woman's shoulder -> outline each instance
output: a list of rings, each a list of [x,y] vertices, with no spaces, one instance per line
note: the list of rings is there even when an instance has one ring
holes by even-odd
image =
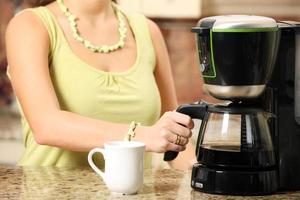
[[[130,18],[136,20],[134,21],[139,21],[141,23],[146,23],[147,26],[150,31],[152,37],[155,38],[156,38],[156,37],[161,35],[161,32],[159,26],[152,20],[143,14],[135,12],[129,12],[131,13],[126,13],[126,15]]]
[[[146,18],[148,26],[152,36],[157,37],[155,36],[160,36],[161,34],[161,32],[159,26],[152,20],[148,18]]]
[[[35,12],[37,8],[27,8],[17,13],[10,21],[8,25],[7,30],[8,32],[13,31],[19,32],[19,33],[23,35],[23,33],[29,32],[33,34],[36,33],[43,33],[45,29],[42,23],[38,17]]]
[[[16,41],[12,43],[15,44],[18,42],[22,45],[22,40],[29,40],[32,42],[41,43],[48,42],[49,39],[47,31],[43,24],[36,14],[31,10],[33,9],[24,9],[15,15],[10,21],[7,27],[6,32],[6,42],[12,41]]]

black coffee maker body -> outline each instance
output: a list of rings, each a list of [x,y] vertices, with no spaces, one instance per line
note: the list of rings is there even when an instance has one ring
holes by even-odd
[[[193,30],[196,34],[200,65],[204,82],[204,86],[208,93],[217,98],[229,101],[231,103],[220,105],[212,105],[202,102],[179,107],[178,111],[202,120],[197,143],[196,152],[197,162],[193,167],[191,185],[195,190],[210,193],[240,195],[257,195],[270,194],[280,190],[289,190],[300,189],[300,127],[299,122],[300,110],[297,102],[300,102],[300,86],[299,37],[297,32],[299,28],[295,23],[276,22],[274,19],[257,16],[236,16],[218,16],[201,19]],[[173,160],[177,154],[173,152],[166,152],[164,160]],[[235,121],[239,124],[230,129],[230,125]]]
[[[272,76],[262,97],[260,100],[261,105],[266,111],[274,113],[276,118],[272,119],[270,125],[271,135],[274,141],[275,152],[277,163],[276,168],[277,168],[279,180],[278,185],[278,190],[300,190],[300,107],[300,22],[280,22],[278,23],[281,28],[281,33],[278,53]]]

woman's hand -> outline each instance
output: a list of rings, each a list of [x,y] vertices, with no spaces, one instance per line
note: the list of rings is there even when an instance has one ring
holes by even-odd
[[[187,115],[182,114],[178,112],[173,111],[171,112],[166,112],[157,122],[157,123],[152,126],[148,127],[141,127],[141,129],[144,129],[144,141],[146,144],[146,150],[152,152],[163,153],[167,151],[177,151],[177,152],[185,150],[186,146],[187,145],[192,134],[191,130],[194,126],[192,119]]]

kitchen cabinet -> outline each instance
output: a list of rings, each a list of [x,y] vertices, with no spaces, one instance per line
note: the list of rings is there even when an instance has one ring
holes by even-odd
[[[201,1],[199,0],[184,0],[186,1],[180,0],[144,0],[142,5],[143,7],[143,11],[146,16],[152,17],[173,18],[199,18],[201,14]]]
[[[267,16],[273,17],[281,19],[287,19],[300,20],[300,1],[298,0],[247,0],[240,1],[240,0],[169,0],[118,0],[119,4],[126,10],[138,12],[144,14],[149,17],[154,18],[164,18],[179,19],[177,18],[186,19],[198,19],[205,16],[217,15],[232,14],[247,14]]]
[[[236,0],[202,0],[203,11],[204,16],[210,15],[225,14],[250,14],[267,16],[283,18],[300,18],[300,0],[262,0],[264,1],[258,0],[242,0],[244,1]]]
[[[139,12],[149,17],[154,18],[173,18],[171,19],[178,18],[199,18],[201,15],[201,0],[184,0],[186,1],[180,0],[129,0],[131,1],[125,0],[120,0],[119,2],[120,6],[127,10]]]
[[[118,4],[119,4],[121,8],[127,11],[134,12],[142,13],[142,0],[118,0]]]

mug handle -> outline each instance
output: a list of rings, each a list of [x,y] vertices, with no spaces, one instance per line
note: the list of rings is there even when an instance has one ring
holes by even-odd
[[[88,155],[88,162],[89,164],[96,173],[99,174],[105,181],[105,173],[97,167],[94,163],[92,158],[95,153],[99,153],[103,154],[105,160],[105,150],[101,148],[95,148],[91,150]]]

